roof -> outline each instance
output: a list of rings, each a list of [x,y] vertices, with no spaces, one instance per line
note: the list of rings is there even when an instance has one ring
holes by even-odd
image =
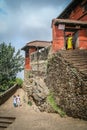
[[[73,9],[79,4],[83,2],[83,1],[87,1],[87,0],[72,0],[71,2],[63,11],[57,18],[68,18]]]
[[[31,48],[31,47],[40,48],[49,47],[51,45],[51,41],[43,41],[35,40],[37,41],[32,41],[26,44],[26,45],[21,49],[24,50],[28,47]]]

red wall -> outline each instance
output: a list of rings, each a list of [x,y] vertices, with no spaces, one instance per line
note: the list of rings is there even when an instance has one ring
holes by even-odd
[[[36,48],[30,48],[29,50],[29,54],[30,54],[36,51]]]
[[[83,14],[83,7],[79,5],[75,8],[77,9],[74,9],[71,13],[69,17],[69,19],[74,19],[75,20],[80,18]]]
[[[25,68],[26,70],[31,70],[31,66],[30,66],[30,55],[31,53],[36,51],[36,48],[30,48],[28,51],[28,52],[25,51]],[[27,53],[27,54],[26,54]]]
[[[64,34],[63,30],[59,30],[57,26],[53,25],[53,30],[52,28],[53,33],[52,31],[53,37],[53,42],[52,46],[54,53],[56,51],[64,48]]]
[[[57,26],[53,25],[52,29],[53,43],[52,48],[54,53],[56,51],[64,48],[64,34],[63,30],[59,30]],[[71,13],[69,17],[69,19],[71,19],[78,20],[78,19],[82,21],[87,21],[87,14],[85,15],[83,15],[87,12],[84,12],[84,6],[80,6],[82,5],[80,3]],[[79,31],[78,35],[79,33],[78,37],[79,41],[79,45],[78,48],[80,49],[84,48],[82,49],[87,49],[87,29],[83,29],[85,30],[79,30]]]
[[[79,31],[79,48],[82,49],[87,49],[87,29],[85,30],[83,30]]]
[[[85,15],[83,14],[85,14],[84,10],[84,6],[78,5],[76,9],[72,11],[72,12],[69,18],[72,19],[78,20],[76,19],[78,19],[82,21],[87,21],[87,14]],[[77,48],[82,49],[87,49],[87,29],[83,29],[85,30],[79,30],[79,37],[78,35],[79,39],[79,47]]]
[[[69,18],[68,18],[77,20],[78,19],[82,21],[87,21],[87,14],[85,14],[85,12],[84,12],[84,6],[81,6],[79,5],[77,7],[74,11],[73,10]],[[87,49],[87,29],[79,30],[79,36],[78,36],[79,37],[79,49]],[[84,15],[85,14],[85,15]]]
[[[26,70],[30,70],[31,69],[30,62],[30,58],[26,57],[28,58],[25,58],[25,68]]]

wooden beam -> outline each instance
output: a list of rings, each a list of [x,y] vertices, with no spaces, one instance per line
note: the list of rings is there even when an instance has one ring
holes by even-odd
[[[87,27],[87,21],[74,20],[66,19],[54,19],[52,24],[56,25],[60,24],[64,24],[67,25],[65,24],[69,25],[73,25],[78,26]]]

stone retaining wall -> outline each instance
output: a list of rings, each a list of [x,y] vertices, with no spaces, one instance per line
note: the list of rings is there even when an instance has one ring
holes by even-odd
[[[53,56],[53,57],[49,59],[47,67],[47,72],[46,83],[48,87],[54,94],[56,103],[67,113],[67,115],[74,117],[85,119],[87,120],[87,74],[83,74],[78,71],[74,66],[63,59],[59,53],[58,53],[54,55]]]
[[[18,85],[17,84],[15,85],[14,86],[10,88],[2,94],[0,96],[0,106],[2,104],[9,98],[13,95],[18,88]]]

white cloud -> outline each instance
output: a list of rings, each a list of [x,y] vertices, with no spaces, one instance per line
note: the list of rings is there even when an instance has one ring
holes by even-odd
[[[48,0],[40,1],[42,0],[0,0],[0,43],[4,41],[4,42],[8,43],[11,42],[13,46],[15,46],[16,49],[20,49],[28,42],[32,40],[52,40],[52,36],[51,23],[53,18],[57,17],[64,8],[71,0],[65,0],[67,1],[61,0],[62,1],[56,0],[52,1]]]
[[[64,6],[64,0],[51,2],[49,0],[47,1],[40,1],[38,0],[37,2],[33,0],[33,1],[24,0],[16,1],[18,0],[13,1],[9,0],[1,0],[0,3],[0,8],[1,8],[8,14],[6,15],[2,14],[2,18],[0,19],[0,23],[1,29],[0,33],[4,34],[4,36],[2,38],[10,40],[16,39],[20,40],[20,38],[22,39],[26,39],[26,40],[35,38],[39,40],[39,37],[44,39],[45,40],[50,40],[51,38],[51,22],[54,17],[58,16],[58,15],[62,10]],[[59,5],[61,2],[61,6]],[[50,34],[49,32],[50,30]],[[44,34],[44,37],[43,36]]]

